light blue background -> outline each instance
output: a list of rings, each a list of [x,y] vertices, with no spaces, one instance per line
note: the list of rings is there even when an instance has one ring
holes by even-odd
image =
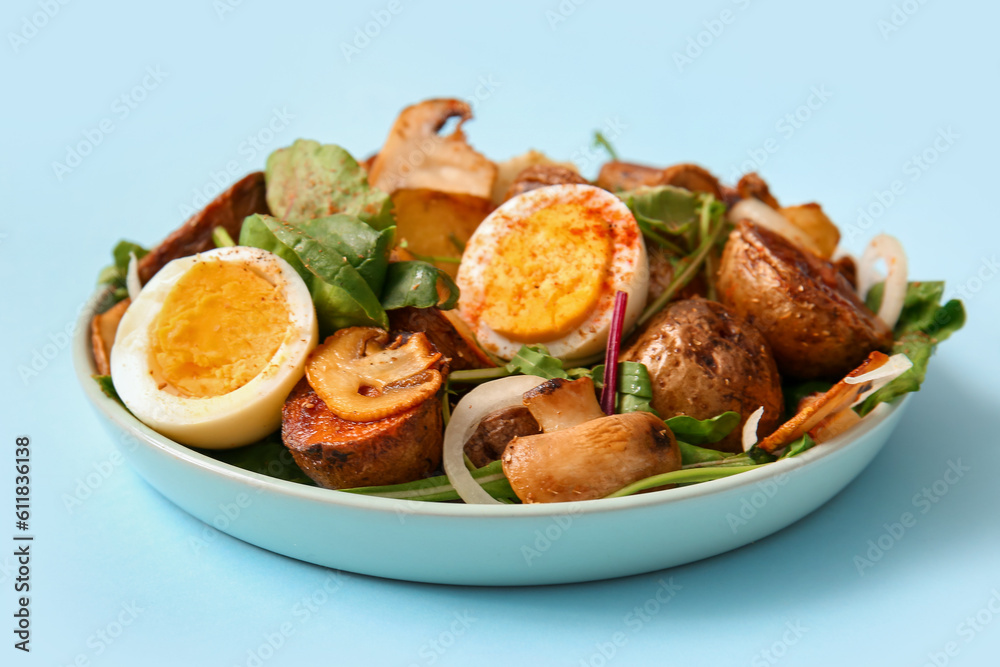
[[[39,9],[38,0],[15,0],[0,12],[3,101],[0,107],[0,276],[2,283],[3,398],[0,417],[0,508],[13,498],[13,437],[28,433],[33,443],[33,653],[11,649],[12,558],[0,547],[0,663],[67,666],[80,656],[94,665],[247,665],[249,655],[288,622],[292,632],[265,665],[557,665],[602,664],[601,645],[625,635],[608,664],[818,665],[889,664],[994,664],[1000,651],[1000,617],[974,631],[959,625],[985,608],[1000,587],[996,420],[998,364],[996,255],[1000,241],[996,212],[998,6],[987,2],[897,2],[899,29],[884,35],[894,2],[606,2],[401,3],[402,10],[348,62],[341,47],[390,3],[378,0],[344,3],[245,1],[220,14],[221,2],[70,2],[16,49],[10,40]],[[674,570],[601,583],[532,589],[451,588],[344,575],[335,593],[306,617],[295,605],[322,588],[329,571],[268,553],[217,533],[179,511],[113,458],[113,448],[77,388],[62,337],[120,236],[152,245],[184,220],[184,207],[233,159],[240,173],[262,168],[267,152],[302,136],[341,143],[361,157],[378,148],[401,106],[431,96],[473,97],[484,81],[469,139],[497,160],[533,147],[585,162],[592,131],[610,122],[624,127],[613,142],[625,157],[657,164],[694,160],[728,178],[773,139],[761,171],[784,203],[819,200],[846,232],[896,179],[904,190],[850,245],[884,229],[908,247],[912,277],[948,280],[950,296],[964,288],[970,324],[940,351],[904,423],[869,469],[836,499],[800,523],[742,550]],[[115,129],[61,181],[52,166],[107,117]],[[908,510],[918,521],[863,575],[855,562]],[[625,616],[652,597],[664,576],[683,588],[637,629]],[[943,478],[951,460],[972,468],[924,513],[913,497]],[[115,100],[142,82],[148,67],[166,75],[125,118]],[[266,127],[275,108],[295,117],[256,154],[242,141]],[[781,120],[807,102],[814,87],[830,93],[799,127],[790,133]],[[957,136],[926,170],[914,172],[912,157],[932,148],[940,130]],[[132,602],[142,611],[109,645],[96,637]],[[83,504],[67,509],[65,499],[91,472],[106,472]],[[699,37],[706,46],[681,68],[673,58]],[[11,510],[1,510],[0,540],[13,531]],[[457,614],[468,614],[462,634],[450,635]],[[48,352],[36,376],[19,372]]]

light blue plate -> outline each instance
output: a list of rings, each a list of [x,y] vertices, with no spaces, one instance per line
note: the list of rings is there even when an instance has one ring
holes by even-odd
[[[74,341],[74,363],[80,383],[103,424],[133,467],[157,490],[191,515],[241,540],[296,559],[353,572],[420,582],[478,585],[534,585],[588,581],[642,573],[684,564],[735,549],[778,531],[817,509],[852,481],[879,452],[900,419],[907,401],[903,400],[881,414],[873,414],[848,433],[792,459],[727,478],[691,486],[616,499],[541,505],[475,506],[408,501],[362,496],[292,483],[236,468],[198,453],[147,428],[115,401],[105,396],[91,376],[95,371],[89,347],[90,310],[82,314]]]

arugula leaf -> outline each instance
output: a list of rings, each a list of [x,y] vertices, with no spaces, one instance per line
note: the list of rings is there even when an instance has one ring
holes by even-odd
[[[951,300],[940,306],[944,291],[944,283],[939,281],[909,282],[904,300],[904,305],[894,331],[895,339],[892,354],[903,353],[913,362],[913,367],[866,399],[858,408],[860,415],[866,415],[879,403],[892,401],[906,393],[918,391],[925,377],[928,363],[937,345],[963,326],[966,318],[964,307],[960,300]],[[867,305],[875,312],[880,307],[884,288],[884,282],[873,286],[866,298]]]
[[[427,501],[454,501],[460,499],[447,477],[443,475],[395,485],[360,487],[342,490],[343,492],[400,499]],[[473,478],[492,496],[500,500],[519,502],[503,472],[501,461],[494,461],[486,466],[470,471]]]
[[[113,383],[111,375],[94,375],[93,378],[98,384],[105,395],[116,401],[124,407],[125,407]]]
[[[391,310],[411,306],[419,308],[437,307],[442,310],[450,310],[458,304],[459,289],[450,276],[445,272],[424,261],[401,261],[389,263],[387,271],[381,301],[384,310]],[[447,295],[443,299],[439,291],[439,285]]]
[[[569,379],[569,375],[563,368],[562,361],[550,355],[547,348],[543,345],[523,345],[505,368],[511,373],[520,373],[526,375],[535,375],[547,379]]]
[[[359,228],[366,225],[346,216],[309,221],[298,226],[269,216],[256,214],[244,220],[240,236],[240,245],[256,247],[273,252],[287,261],[303,279],[309,289],[315,306],[322,335],[338,329],[353,326],[375,326],[388,329],[388,318],[372,287],[358,268],[369,262],[374,263],[363,267],[375,283],[374,270],[379,264],[378,253],[390,246],[394,227],[379,233],[369,229],[376,237],[366,237],[370,244],[366,253],[359,247],[365,234]],[[347,239],[339,237],[336,232],[352,227],[356,235],[349,234]],[[324,226],[324,220],[333,220],[329,227]],[[388,244],[384,242],[383,234],[390,237]]]
[[[807,433],[800,438],[789,445],[785,453],[780,458],[782,459],[794,457],[811,448],[817,444]]]
[[[130,260],[130,254],[135,254],[137,260],[145,256],[149,251],[143,247],[131,241],[121,240],[116,245],[112,251],[113,263],[100,270],[96,284],[108,286],[109,290],[95,307],[95,312],[100,313],[104,312],[128,296],[126,282],[127,270]]]
[[[686,415],[681,415],[669,418],[664,421],[678,439],[693,445],[699,445],[718,442],[725,437],[737,427],[741,418],[738,412],[729,411],[702,421]]]
[[[342,213],[358,217],[376,229],[381,230],[393,225],[392,204],[388,194],[369,185],[366,173],[346,150],[336,145],[324,145],[312,140],[298,139],[289,147],[276,150],[267,159],[265,174],[267,203],[273,215],[279,219],[296,222]]]
[[[641,186],[633,190],[620,193],[620,197],[631,210],[641,229],[655,241],[682,255],[692,250],[693,235],[696,230],[702,204],[698,195],[682,188],[666,185],[661,186]],[[676,246],[681,241],[688,249]]]

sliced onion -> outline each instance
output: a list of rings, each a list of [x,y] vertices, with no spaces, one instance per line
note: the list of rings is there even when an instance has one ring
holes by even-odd
[[[523,394],[546,381],[541,377],[529,375],[519,375],[498,379],[479,385],[460,400],[452,412],[450,420],[444,434],[443,451],[443,463],[445,473],[458,495],[468,504],[502,504],[486,492],[471,475],[464,462],[464,446],[486,416],[497,410],[510,407],[523,405]]]
[[[762,405],[749,416],[743,428],[742,435],[742,444],[744,452],[748,452],[758,442],[757,431],[759,422],[764,412],[764,408]]]
[[[779,234],[794,243],[818,255],[822,255],[821,251],[812,238],[794,225],[778,211],[759,200],[751,198],[741,200],[728,211],[728,220],[735,224],[742,220],[749,220]]]
[[[126,281],[126,287],[130,299],[134,302],[138,296],[142,288],[138,272],[138,261],[134,252],[130,252],[130,260],[127,268]]]
[[[863,300],[870,290],[881,279],[875,265],[879,259],[884,260],[888,270],[881,305],[877,315],[891,330],[895,327],[903,307],[907,289],[908,268],[906,255],[901,243],[893,236],[881,234],[871,240],[864,253],[859,264],[857,273],[858,293]]]
[[[904,354],[900,353],[891,356],[885,364],[867,373],[854,377],[844,377],[845,384],[861,384],[867,382],[872,382],[872,387],[859,395],[851,406],[858,405],[881,388],[913,367],[913,362]]]

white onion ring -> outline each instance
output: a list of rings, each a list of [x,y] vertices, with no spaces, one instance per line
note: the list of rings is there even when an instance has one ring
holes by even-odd
[[[758,442],[757,431],[759,422],[764,412],[764,408],[762,405],[750,415],[744,425],[742,433],[742,444],[744,452],[748,452]]]
[[[460,400],[454,409],[444,434],[443,451],[443,467],[449,481],[463,501],[469,504],[501,504],[481,487],[468,470],[464,461],[464,446],[475,431],[484,417],[499,409],[523,405],[523,394],[546,381],[541,377],[529,375],[517,375],[490,381],[476,387]]]
[[[130,299],[134,302],[138,296],[142,288],[138,272],[138,261],[134,252],[130,252],[130,258],[127,270],[126,279],[126,287]]]
[[[858,266],[857,277],[859,297],[865,299],[869,291],[880,278],[875,266],[880,258],[884,260],[888,269],[882,301],[877,315],[891,330],[895,327],[903,307],[907,289],[908,268],[906,255],[901,243],[894,237],[884,234],[880,234],[871,240],[864,253]]]
[[[871,381],[872,387],[858,396],[856,400],[852,403],[852,407],[861,403],[871,395],[913,367],[912,361],[904,354],[900,353],[890,356],[885,364],[873,370],[858,376],[844,378],[845,384],[860,384]]]
[[[729,221],[736,225],[740,220],[749,220],[779,234],[793,243],[818,255],[822,256],[822,252],[811,237],[794,225],[778,211],[759,200],[752,198],[741,200],[730,209],[727,215]]]

